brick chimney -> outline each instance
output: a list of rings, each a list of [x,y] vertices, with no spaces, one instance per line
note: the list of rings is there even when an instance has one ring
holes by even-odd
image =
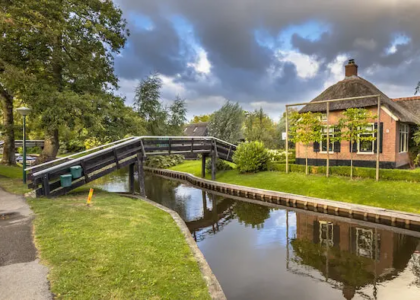
[[[356,65],[354,59],[349,59],[348,63],[345,67],[345,76],[348,77],[354,76],[358,76],[358,65]]]

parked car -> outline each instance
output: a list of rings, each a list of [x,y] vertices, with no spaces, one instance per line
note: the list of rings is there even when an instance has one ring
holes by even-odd
[[[27,156],[26,159],[26,163],[27,165],[31,165],[35,162],[36,158],[31,156]],[[23,164],[23,156],[19,154],[16,154],[16,162],[22,164]]]

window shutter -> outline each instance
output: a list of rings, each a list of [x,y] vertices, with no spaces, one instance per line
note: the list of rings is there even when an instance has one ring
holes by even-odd
[[[320,241],[319,237],[320,233],[320,226],[319,221],[315,221],[317,220],[313,221],[313,241],[315,244],[319,244]]]
[[[378,136],[378,132],[379,132],[380,142],[380,153],[384,152],[383,151],[383,122],[381,122],[380,124],[380,128],[381,129],[377,130],[377,123],[374,124],[374,128],[377,132],[375,134],[375,138],[379,137]],[[375,139],[374,148],[374,153],[377,153],[377,142]]]
[[[313,145],[313,151],[316,152],[320,152],[320,143],[318,142],[314,142]]]
[[[339,141],[335,141],[334,144],[334,152],[339,153],[337,152],[341,152],[341,142]],[[334,133],[342,131],[338,128],[334,128]]]

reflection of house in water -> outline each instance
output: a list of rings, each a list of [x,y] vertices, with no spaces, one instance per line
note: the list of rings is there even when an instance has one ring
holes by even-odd
[[[233,200],[229,199],[221,198],[211,194],[207,194],[206,192],[202,191],[202,200],[203,212],[202,217],[195,220],[189,221],[186,222],[187,226],[192,234],[196,242],[203,240],[206,236],[214,234],[218,232],[224,228],[234,217],[233,207],[235,203]],[[207,204],[207,199],[206,194],[213,205],[209,208]]]
[[[296,231],[295,236],[290,242],[294,251],[294,258],[289,260],[303,266],[309,266],[319,271],[325,279],[333,286],[342,290],[345,299],[353,299],[356,293],[367,299],[377,299],[377,283],[388,280],[405,269],[418,243],[417,239],[390,231],[366,227],[348,223],[340,222],[326,216],[311,215],[296,213]],[[360,288],[372,284],[372,295],[361,294]],[[289,270],[297,273],[302,271],[290,267]],[[312,276],[308,270],[306,276]]]

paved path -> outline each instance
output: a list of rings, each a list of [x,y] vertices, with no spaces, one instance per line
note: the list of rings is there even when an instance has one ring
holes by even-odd
[[[0,300],[13,300],[17,299],[22,300],[38,300],[53,299],[49,289],[49,285],[47,280],[48,268],[40,264],[37,255],[36,249],[33,243],[32,234],[32,225],[33,213],[26,201],[23,197],[10,194],[0,189]]]

